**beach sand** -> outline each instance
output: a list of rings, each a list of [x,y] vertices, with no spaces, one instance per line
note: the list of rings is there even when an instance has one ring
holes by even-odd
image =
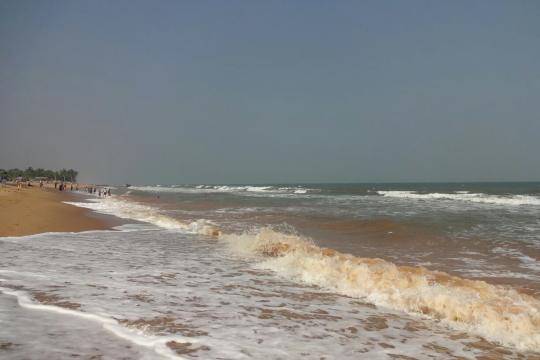
[[[60,192],[53,189],[34,187],[23,187],[22,191],[17,191],[16,187],[7,185],[0,188],[0,236],[20,236],[48,232],[77,232],[81,231],[110,229],[117,224],[112,217],[99,216],[85,209],[63,203],[63,201],[73,201],[77,199],[77,195],[67,192]]]

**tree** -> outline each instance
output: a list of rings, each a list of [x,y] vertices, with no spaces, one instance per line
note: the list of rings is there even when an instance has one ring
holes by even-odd
[[[51,180],[55,179],[55,172],[51,170],[45,170],[43,176],[47,177],[50,181]]]
[[[16,168],[12,168],[12,169],[7,170],[7,175],[8,179],[12,181],[19,177],[23,177],[23,173],[20,169]]]
[[[21,170],[17,168],[13,168],[8,170],[0,169],[0,179],[5,178],[10,181],[15,181],[18,177],[22,177],[28,179],[33,179],[37,177],[45,177],[51,180],[56,179],[54,180],[70,181],[75,182],[79,173],[76,170],[72,169],[67,170],[64,168],[58,171],[55,171],[41,168],[35,169],[29,167],[25,170]]]
[[[77,176],[78,176],[78,172],[77,171],[73,169],[69,169],[68,171],[67,169],[67,173],[69,177],[70,181],[75,182],[76,182]]]
[[[24,172],[24,174],[23,176],[28,179],[33,179],[36,175],[35,176],[35,171],[32,167],[28,167]]]

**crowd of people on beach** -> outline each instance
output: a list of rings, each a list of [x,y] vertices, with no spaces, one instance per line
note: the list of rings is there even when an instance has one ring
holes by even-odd
[[[111,196],[111,189],[106,187],[98,187],[94,185],[86,185],[82,188],[84,188],[84,192],[91,194],[96,195],[100,197]],[[68,184],[63,182],[57,183],[56,181],[54,184],[56,190],[58,188],[59,191],[66,191],[68,188]],[[79,191],[79,184],[75,183],[69,183],[69,191]],[[75,184],[75,189],[74,187]]]
[[[15,181],[8,181],[4,177],[0,181],[0,187],[6,187],[7,185],[16,186],[17,191],[21,191],[23,187],[28,188],[35,186],[39,186],[39,188],[48,188],[60,191],[77,191],[75,192],[83,191],[87,193],[101,197],[111,196],[111,187],[99,187],[95,185],[90,185],[86,184],[84,185],[77,183],[65,181],[61,181],[42,179],[26,180],[18,177]]]
[[[111,196],[111,189],[109,188],[98,188],[94,186],[87,186],[85,189],[88,193],[96,195],[96,192],[99,197]]]
[[[59,190],[60,191],[67,191],[68,189],[68,183],[54,181],[54,188]],[[73,183],[69,183],[69,190],[73,192],[74,188]],[[79,189],[78,184],[75,184],[75,190],[75,191],[79,191]],[[43,187],[43,181],[40,181],[40,187]]]

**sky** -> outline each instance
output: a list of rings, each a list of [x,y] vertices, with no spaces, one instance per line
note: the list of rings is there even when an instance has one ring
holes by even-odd
[[[540,1],[234,1],[34,1],[4,0],[0,2],[0,168],[76,168],[82,181],[119,184],[350,182],[481,181],[540,181]]]

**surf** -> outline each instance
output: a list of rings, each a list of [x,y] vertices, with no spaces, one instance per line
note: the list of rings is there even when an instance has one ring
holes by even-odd
[[[437,320],[449,325],[455,329],[463,330],[520,350],[540,351],[540,301],[533,297],[520,293],[509,287],[489,284],[483,281],[465,279],[421,267],[399,266],[381,259],[357,257],[317,246],[312,240],[294,233],[285,233],[267,227],[240,234],[224,234],[221,238],[234,253],[257,258],[260,268],[272,270],[280,276],[293,280],[322,287],[344,295],[366,300],[376,305]]]
[[[358,298],[378,306],[436,320],[455,329],[482,336],[489,340],[524,351],[540,351],[540,301],[536,298],[519,292],[508,286],[494,285],[483,281],[466,279],[418,266],[400,266],[382,259],[362,257],[341,253],[333,249],[320,247],[310,238],[299,234],[291,227],[263,227],[237,233],[224,233],[218,224],[202,219],[189,223],[183,222],[162,213],[159,209],[117,197],[74,204],[89,207],[97,211],[151,223],[157,226],[186,233],[192,233],[211,237],[225,244],[230,251],[237,255],[253,259],[261,269],[271,270],[281,277],[298,282],[321,287],[342,295]]]

